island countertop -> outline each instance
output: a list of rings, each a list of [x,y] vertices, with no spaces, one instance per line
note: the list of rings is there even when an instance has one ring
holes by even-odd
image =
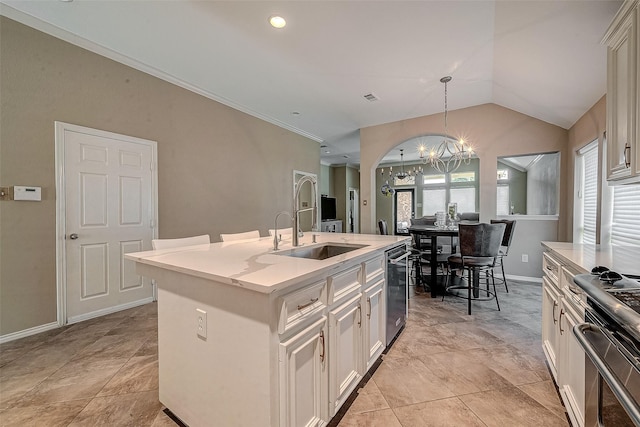
[[[551,242],[541,241],[543,247],[554,252],[568,264],[573,266],[577,270],[583,270],[588,273],[594,266],[604,266],[623,275],[627,275],[640,276],[640,246],[611,246],[587,244],[578,244],[563,242]]]
[[[325,243],[358,244],[367,246],[346,253],[322,260],[318,260],[279,255],[273,251],[273,237],[263,237],[258,240],[224,242],[126,254],[125,257],[140,264],[166,269],[234,286],[238,286],[263,293],[269,293],[285,288],[302,280],[340,269],[342,265],[365,260],[374,254],[410,241],[410,236],[387,236],[367,234],[329,233],[314,233],[317,237],[317,244],[312,243],[311,233],[307,232],[300,240],[304,248]],[[293,249],[290,236],[280,242],[278,252],[286,252]]]

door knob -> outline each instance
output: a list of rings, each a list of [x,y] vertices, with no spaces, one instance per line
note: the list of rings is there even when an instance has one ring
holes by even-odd
[[[69,237],[71,240],[75,240],[78,239],[78,234],[74,233],[73,233],[69,235]]]

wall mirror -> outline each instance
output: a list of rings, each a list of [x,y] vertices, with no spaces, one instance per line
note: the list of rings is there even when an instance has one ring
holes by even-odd
[[[511,215],[559,215],[560,152],[551,153],[540,153],[516,156],[498,157],[497,164],[497,201],[496,212],[498,216]]]

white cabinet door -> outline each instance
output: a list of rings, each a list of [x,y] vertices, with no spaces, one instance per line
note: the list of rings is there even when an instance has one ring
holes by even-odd
[[[557,383],[557,368],[558,340],[559,333],[558,324],[560,309],[560,296],[558,291],[548,278],[547,276],[543,276],[543,283],[542,310],[542,333],[543,349],[553,376]]]
[[[566,297],[562,299],[558,323],[559,338],[558,383],[559,390],[573,426],[578,427],[584,427],[585,393],[585,355],[584,351],[573,334],[572,330],[575,325],[584,322],[579,314]]]
[[[637,83],[638,71],[637,65],[638,45],[637,37],[638,25],[638,15],[637,6],[629,7],[634,2],[628,2],[620,11],[614,20],[605,38],[608,46],[607,97],[607,180],[614,180],[625,179],[635,175],[640,167],[636,162],[638,156],[637,127],[637,115],[636,111],[638,91]]]
[[[287,427],[302,427],[325,426],[329,418],[327,411],[328,406],[327,397],[327,357],[326,352],[327,320],[326,315],[322,317],[300,332],[280,344],[279,352],[280,374],[280,426]]]
[[[385,333],[386,323],[385,319],[386,313],[385,307],[384,278],[383,278],[364,291],[363,298],[363,309],[365,313],[365,319],[363,335],[364,340],[365,372],[369,370],[385,349]]]
[[[329,339],[328,343],[329,351],[329,417],[333,416],[337,410],[344,402],[362,378],[362,339],[363,317],[361,305],[362,293],[358,293],[343,304],[329,311]]]

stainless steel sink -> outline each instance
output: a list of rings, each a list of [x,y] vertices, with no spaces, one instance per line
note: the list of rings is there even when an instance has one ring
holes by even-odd
[[[340,243],[326,243],[320,245],[304,247],[300,247],[284,251],[274,252],[275,255],[278,255],[319,260],[322,260],[346,253],[368,246],[369,245]]]

